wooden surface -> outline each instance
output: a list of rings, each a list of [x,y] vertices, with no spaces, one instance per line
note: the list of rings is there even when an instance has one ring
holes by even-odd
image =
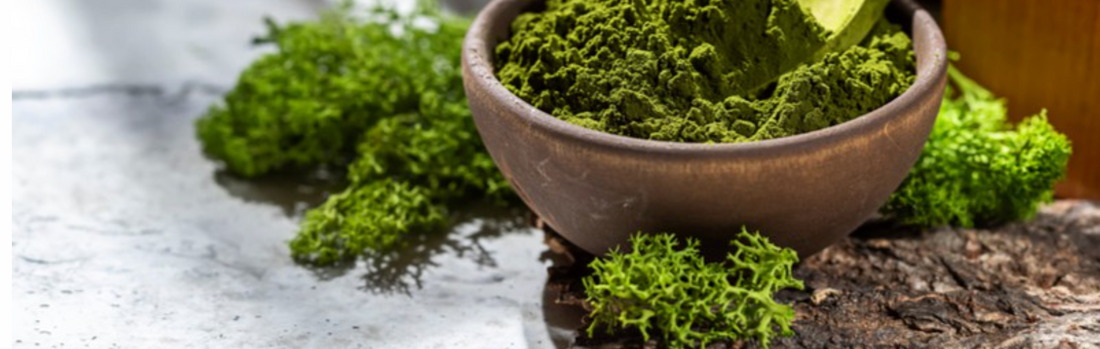
[[[944,0],[942,11],[942,24],[949,48],[960,53],[963,58],[956,63],[964,72],[999,95],[1007,98],[1010,116],[1013,120],[1038,113],[1043,107],[1048,109],[1051,122],[1058,130],[1067,134],[1073,142],[1074,154],[1070,161],[1068,178],[1058,188],[1058,195],[1100,199],[1100,0]]]
[[[798,334],[771,344],[775,348],[1100,348],[1100,206],[1084,201],[1060,201],[1045,207],[1034,221],[984,229],[943,229],[922,231],[897,227],[885,222],[867,224],[850,237],[803,262],[793,271],[807,286],[805,291],[783,291],[778,298],[793,305],[797,313],[793,328]],[[570,256],[550,269],[550,288],[558,291],[556,299],[563,307],[584,305],[584,289],[578,280],[588,272],[584,266],[591,258],[549,232],[551,250]],[[657,341],[643,342],[638,334],[626,332],[589,338],[579,333],[572,347],[615,348],[659,348]],[[757,347],[750,343],[727,343],[713,346]]]

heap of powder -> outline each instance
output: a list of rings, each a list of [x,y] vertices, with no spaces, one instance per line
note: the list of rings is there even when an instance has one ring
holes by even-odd
[[[838,124],[879,107],[905,91],[914,79],[915,66],[909,37],[882,19],[860,45],[826,55],[818,62],[801,62],[823,46],[830,33],[794,0],[583,0],[549,0],[542,11],[523,13],[511,24],[512,36],[498,45],[495,52],[499,79],[512,92],[538,108],[563,120],[592,129],[637,138],[685,142],[744,142],[789,136]]]

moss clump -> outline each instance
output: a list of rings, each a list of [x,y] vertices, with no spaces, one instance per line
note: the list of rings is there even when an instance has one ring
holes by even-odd
[[[506,88],[534,106],[561,119],[590,129],[638,138],[686,142],[744,142],[788,136],[838,124],[875,109],[905,91],[914,80],[915,68],[909,37],[882,19],[860,45],[826,55],[819,62],[802,62],[823,46],[828,33],[794,0],[712,0],[686,1],[548,0],[544,11],[521,14],[511,25],[512,36],[495,48],[498,76]]]
[[[386,179],[355,186],[350,189],[332,196],[321,206],[308,211],[299,234],[289,244],[296,258],[317,264],[326,265],[354,258],[366,249],[381,249],[399,244],[404,234],[410,231],[426,231],[437,228],[445,221],[444,210],[434,202],[433,198],[425,188],[404,182]]]
[[[498,200],[510,196],[510,189],[478,138],[462,87],[460,67],[460,48],[469,20],[440,13],[436,7],[423,4],[409,16],[379,7],[362,13],[362,18],[353,16],[350,2],[323,14],[320,20],[280,25],[268,21],[268,34],[259,42],[274,45],[275,51],[260,58],[242,73],[236,86],[196,124],[206,154],[223,161],[232,173],[252,177],[290,168],[348,165],[349,187],[306,215],[300,233],[289,243],[295,259],[306,263],[329,264],[356,257],[366,249],[384,249],[401,244],[404,233],[433,230],[445,224],[447,205],[464,198],[486,198]]]
[[[937,121],[918,161],[898,190],[891,196],[883,211],[906,223],[923,226],[954,225],[969,227],[979,224],[989,224],[1029,218],[1035,214],[1040,204],[1052,200],[1052,186],[1064,177],[1072,149],[1068,139],[1047,122],[1045,110],[1013,126],[1007,120],[1006,103],[951,66],[948,72],[951,83],[946,92]]]
[[[593,322],[588,329],[590,337],[598,327],[617,328],[637,328],[647,340],[655,333],[671,348],[694,346],[705,347],[707,343],[752,338],[766,346],[778,335],[788,336],[794,334],[790,327],[795,313],[790,306],[777,303],[773,298],[774,293],[783,288],[803,289],[803,284],[792,276],[791,267],[799,260],[795,251],[773,245],[766,238],[743,229],[731,243],[738,251],[728,255],[725,263],[707,263],[699,253],[697,241],[688,237],[682,245],[673,234],[637,235],[631,238],[632,252],[611,251],[605,258],[595,260],[590,264],[593,274],[582,279],[587,291],[587,300],[593,308],[590,316]]]

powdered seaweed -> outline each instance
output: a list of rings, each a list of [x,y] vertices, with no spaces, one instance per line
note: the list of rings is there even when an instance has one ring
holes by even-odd
[[[915,78],[915,66],[909,37],[882,19],[860,45],[829,54],[816,63],[800,61],[822,47],[828,34],[795,0],[595,1],[549,0],[544,11],[523,13],[511,24],[512,36],[496,47],[497,76],[508,89],[531,104],[563,120],[592,129],[636,138],[688,142],[744,142],[789,136],[838,124],[881,106],[906,90]]]

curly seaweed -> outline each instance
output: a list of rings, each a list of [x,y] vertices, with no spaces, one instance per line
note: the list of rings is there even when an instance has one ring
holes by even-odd
[[[1053,200],[1053,184],[1063,178],[1072,149],[1069,140],[1050,125],[1044,110],[1014,126],[1008,122],[1006,103],[951,66],[948,74],[952,83],[946,92],[937,121],[918,161],[900,187],[890,198],[883,211],[905,223],[922,226],[953,225],[969,227],[979,224],[993,224],[1029,218],[1035,215],[1040,204]]]
[[[790,306],[775,302],[773,294],[783,288],[803,289],[803,283],[792,276],[791,268],[799,260],[795,251],[773,245],[767,238],[743,228],[732,242],[737,251],[727,255],[726,263],[707,263],[699,253],[699,242],[691,238],[685,239],[683,244],[672,234],[636,235],[631,238],[631,252],[613,250],[604,258],[595,260],[590,264],[593,274],[582,279],[587,291],[587,300],[593,308],[588,332],[590,336],[601,326],[610,331],[616,328],[636,328],[647,340],[656,333],[669,347],[676,348],[697,346],[704,347],[711,342],[754,339],[766,347],[775,336],[790,336],[794,312]]]
[[[242,73],[236,86],[196,124],[205,153],[224,162],[229,171],[250,178],[286,169],[326,166],[348,166],[349,187],[306,215],[298,235],[289,243],[295,260],[323,266],[355,258],[367,250],[385,250],[403,244],[405,234],[435,230],[447,222],[447,207],[460,199],[483,198],[499,201],[510,196],[509,185],[494,165],[476,133],[461,82],[460,47],[469,19],[441,13],[437,7],[423,1],[415,12],[405,16],[390,9],[374,8],[354,17],[350,2],[323,14],[319,20],[278,25],[268,20],[268,34],[257,41],[276,48],[256,61]]]

